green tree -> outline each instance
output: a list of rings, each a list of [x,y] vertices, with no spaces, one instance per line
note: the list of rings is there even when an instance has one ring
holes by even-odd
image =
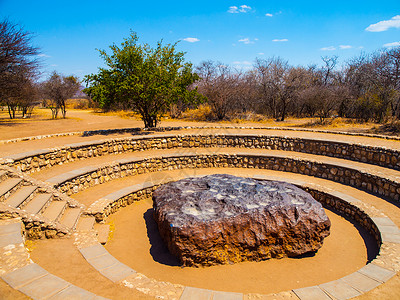
[[[192,64],[184,62],[184,52],[177,52],[176,44],[168,44],[164,46],[161,40],[154,49],[147,44],[138,44],[139,37],[133,32],[119,47],[115,44],[109,47],[112,53],[108,54],[103,50],[98,50],[106,65],[106,68],[100,68],[98,73],[85,76],[86,88],[84,92],[92,98],[102,108],[107,110],[114,108],[131,109],[140,114],[146,128],[156,127],[162,115],[169,109],[171,105],[180,101],[191,103],[200,101],[201,97],[196,88],[192,88],[193,84],[199,79],[198,75],[192,72]]]

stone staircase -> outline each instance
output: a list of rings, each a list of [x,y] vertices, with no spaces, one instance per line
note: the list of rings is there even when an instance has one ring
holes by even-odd
[[[10,168],[4,167],[0,172],[0,218],[20,217],[25,225],[27,237],[32,238],[50,237],[67,235],[74,231],[79,223],[82,213],[85,209],[83,205],[57,191],[44,183],[35,180]]]
[[[34,299],[95,299],[102,300],[106,299],[74,285],[63,279],[50,273],[40,266],[32,261],[28,252],[24,246],[24,242],[23,227],[19,218],[0,220],[0,278],[14,289]]]

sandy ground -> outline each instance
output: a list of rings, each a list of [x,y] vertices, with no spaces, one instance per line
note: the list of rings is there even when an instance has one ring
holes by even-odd
[[[74,239],[59,239],[55,240],[42,240],[38,241],[34,244],[34,248],[31,254],[32,260],[51,273],[62,278],[75,285],[83,288],[94,293],[99,296],[105,297],[109,299],[154,299],[141,293],[129,288],[117,285],[104,277],[90,265],[86,261],[73,243]]]
[[[108,114],[94,113],[90,110],[77,110],[73,109],[67,110],[67,119],[51,119],[50,109],[36,109],[31,119],[16,119],[10,120],[6,111],[0,111],[0,140],[55,133],[75,132],[77,131],[101,129],[143,127],[143,121],[137,118],[122,118],[115,114]],[[292,127],[301,126],[308,122],[315,120],[310,118],[298,119],[289,118],[283,122],[271,120],[260,122],[255,122],[245,121],[238,123],[233,123],[225,121],[221,122],[196,122],[181,120],[163,119],[159,125],[163,127],[172,126],[237,126]],[[329,126],[329,130],[338,131],[362,132],[372,127],[372,124],[343,124],[340,126]],[[318,127],[325,130],[327,127]]]
[[[160,242],[151,219],[151,201],[142,201],[113,214],[108,220],[116,229],[111,240],[105,246],[114,256],[134,269],[156,279],[198,287],[229,291],[267,293],[316,284],[339,278],[361,268],[367,261],[367,245],[371,242],[349,222],[334,213],[327,211],[332,223],[331,235],[326,239],[324,245],[315,256],[298,259],[271,260],[258,263],[243,263],[232,265],[195,269],[177,267]],[[32,259],[50,272],[99,295],[114,299],[147,299],[144,295],[127,288],[116,286],[93,269],[83,258],[73,244],[73,239],[38,240],[32,253]],[[142,127],[141,121],[109,116],[94,115],[86,111],[70,110],[66,120],[50,120],[46,114],[29,120],[5,121],[0,112],[0,140],[33,135],[99,129],[131,127]],[[0,156],[63,145],[78,142],[131,135],[132,134],[83,137],[77,136],[58,138],[50,138],[42,140],[0,145]],[[142,180],[154,180],[165,177],[177,177],[175,173],[161,172],[120,179],[89,189],[72,196],[86,205],[111,192]],[[310,181],[333,188],[374,205],[390,217],[400,227],[400,208],[379,198],[350,187],[321,179],[310,177]],[[400,299],[400,276],[396,275],[393,279],[364,295],[359,299]],[[272,130],[240,130],[244,133],[268,133],[276,135],[331,139],[354,142],[354,137],[329,134],[319,134],[303,132],[287,132]],[[357,137],[357,142],[400,149],[400,142],[368,138]],[[24,295],[12,289],[0,280],[0,299],[27,299]],[[189,122],[165,121],[160,126],[201,126],[206,124]],[[271,171],[264,171],[271,175],[305,179],[309,178],[303,175]],[[62,167],[37,173],[38,178],[44,178],[63,171]],[[64,171],[96,162],[94,160],[66,165]],[[206,130],[206,132],[227,133],[238,130]],[[205,171],[193,170],[195,174],[208,173],[213,170],[209,169]],[[232,170],[228,172],[246,174],[247,171]],[[238,124],[244,126],[260,126],[260,124]],[[199,132],[195,130],[186,130],[187,133]],[[265,126],[277,126],[272,123]],[[187,175],[191,171],[182,171]],[[356,127],[353,131],[362,130]]]
[[[337,279],[351,273],[364,266],[367,260],[367,254],[365,244],[358,231],[352,224],[334,213],[326,211],[332,223],[331,235],[325,239],[323,246],[315,256],[298,259],[273,259],[261,262],[248,262],[231,265],[217,266],[202,268],[179,267],[179,263],[166,249],[157,230],[157,225],[152,216],[153,212],[151,198],[134,204],[116,213],[109,218],[109,222],[114,224],[115,230],[113,237],[106,245],[107,250],[120,261],[151,278],[200,288],[247,293],[261,293],[265,294],[309,286]]]
[[[50,134],[72,132],[80,132],[86,130],[106,129],[115,128],[122,128],[143,127],[142,121],[133,118],[129,119],[121,118],[115,115],[103,115],[95,114],[89,111],[81,110],[72,110],[68,111],[68,118],[53,120],[49,118],[47,110],[40,110],[43,114],[31,119],[24,119],[10,120],[6,118],[5,112],[0,112],[0,141],[14,138]],[[76,135],[72,136],[47,138],[39,140],[25,141],[17,143],[4,144],[0,143],[0,157],[17,153],[21,153],[37,149],[43,149],[57,147],[74,143],[108,139],[119,137],[130,137],[135,133],[126,133],[124,134],[114,134],[87,136]],[[383,146],[395,149],[400,149],[400,141],[365,137],[318,133],[301,131],[290,131],[259,129],[255,130],[249,129],[241,129],[240,133],[262,134],[317,139],[330,139],[345,142],[355,143],[354,142],[375,146]],[[202,123],[177,120],[166,120],[162,122],[160,126],[229,126],[243,127],[247,126],[266,127],[277,127],[294,126],[300,122],[306,122],[306,120],[301,121],[288,119],[290,120],[283,122],[252,123],[250,122],[240,124],[223,122],[221,123]],[[226,134],[238,132],[238,129],[193,129],[167,132],[170,133],[185,134],[202,133],[215,133]],[[364,131],[372,126],[370,125],[357,126],[353,127],[330,127],[329,130],[344,130],[352,132]],[[145,134],[157,134],[159,133],[145,132]],[[327,129],[325,128],[315,128],[318,129]]]

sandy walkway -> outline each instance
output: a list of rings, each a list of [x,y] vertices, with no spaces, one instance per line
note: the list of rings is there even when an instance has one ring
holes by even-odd
[[[186,130],[172,131],[167,132],[167,134],[223,134],[255,134],[275,136],[293,137],[309,139],[330,140],[348,143],[356,143],[373,146],[390,148],[400,150],[400,141],[396,140],[389,140],[363,136],[353,136],[328,133],[321,133],[302,131],[287,131],[281,130],[259,129],[255,130],[247,129],[184,129]],[[0,157],[2,157],[13,154],[27,152],[33,150],[59,147],[70,144],[83,142],[94,141],[116,138],[135,136],[131,133],[126,133],[124,134],[96,135],[92,136],[81,136],[77,135],[64,137],[54,137],[38,140],[24,141],[16,143],[0,144]],[[152,135],[161,135],[166,133],[152,133]]]

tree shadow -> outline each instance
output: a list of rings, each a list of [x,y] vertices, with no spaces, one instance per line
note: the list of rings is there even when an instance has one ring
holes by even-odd
[[[155,133],[154,131],[148,130],[143,130],[143,128],[132,128],[120,129],[116,128],[118,129],[106,129],[92,130],[84,131],[82,135],[80,136],[84,137],[97,135],[101,135],[106,136],[121,133],[129,133],[133,136],[148,135]]]
[[[171,266],[181,266],[181,265],[178,259],[170,253],[167,247],[161,237],[160,233],[159,233],[157,224],[153,216],[153,209],[151,208],[146,211],[143,216],[146,224],[147,231],[147,235],[149,239],[151,246],[150,250],[150,254],[156,262],[166,265]]]

